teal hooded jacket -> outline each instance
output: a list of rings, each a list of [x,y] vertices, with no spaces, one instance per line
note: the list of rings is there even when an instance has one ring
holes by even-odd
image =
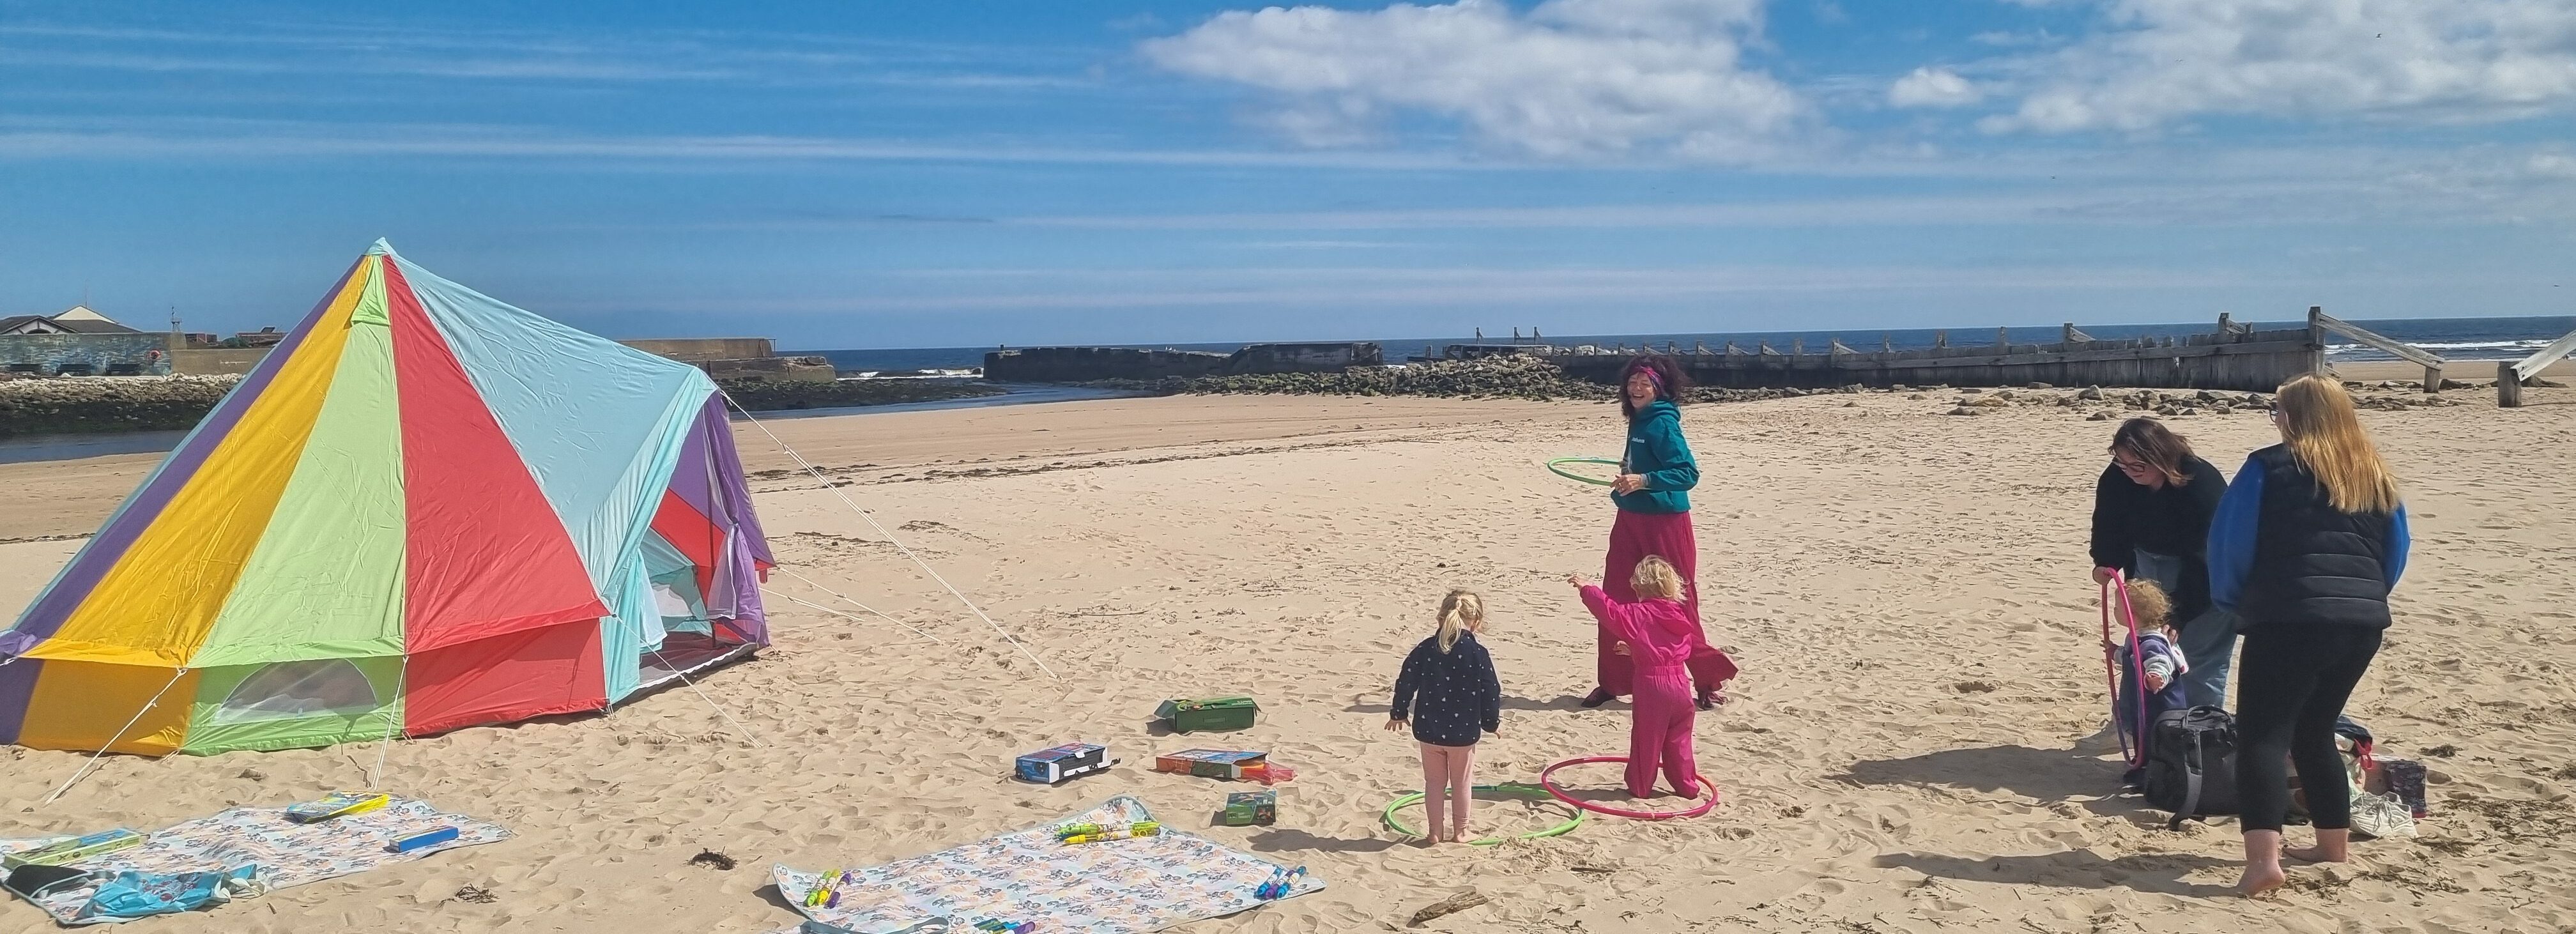
[[[1622,461],[1622,472],[1643,475],[1645,488],[1635,493],[1612,493],[1614,504],[1621,510],[1640,513],[1669,514],[1689,512],[1688,492],[1699,480],[1698,468],[1681,430],[1678,408],[1669,401],[1658,400],[1645,406],[1629,421],[1629,433]]]

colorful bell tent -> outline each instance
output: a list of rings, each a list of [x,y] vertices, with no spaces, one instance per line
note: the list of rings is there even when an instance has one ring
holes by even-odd
[[[638,691],[753,651],[768,641],[757,585],[771,564],[715,385],[699,370],[572,329],[427,273],[379,241],[287,337],[217,405],[0,637],[0,741],[31,747],[159,754],[321,746],[607,708]]]

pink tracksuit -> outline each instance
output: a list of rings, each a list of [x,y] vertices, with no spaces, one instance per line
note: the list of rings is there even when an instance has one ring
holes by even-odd
[[[1688,662],[1701,644],[1700,629],[1682,603],[1660,599],[1624,602],[1612,598],[1597,586],[1583,586],[1580,596],[1600,624],[1604,639],[1628,642],[1634,669],[1631,740],[1625,777],[1629,792],[1636,797],[1651,796],[1658,766],[1674,791],[1696,798],[1702,790],[1696,774],[1692,732],[1696,715]]]

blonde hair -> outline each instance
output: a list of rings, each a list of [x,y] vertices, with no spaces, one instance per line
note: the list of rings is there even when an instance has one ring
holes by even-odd
[[[1479,631],[1483,628],[1484,614],[1481,598],[1477,593],[1463,589],[1453,589],[1444,598],[1439,611],[1438,645],[1443,653],[1449,652],[1463,632]]]
[[[2388,514],[2399,506],[2399,490],[2383,459],[2359,423],[2353,402],[2338,380],[2317,374],[2305,374],[2281,385],[2276,401],[2277,420],[2286,445],[2293,457],[2315,477],[2332,507],[2341,512],[2359,514]]]
[[[2164,630],[2170,627],[2171,605],[2165,590],[2155,581],[2147,579],[2130,579],[2127,584],[2127,603],[2133,621],[2141,630]]]
[[[1631,583],[1636,594],[1642,599],[1663,599],[1679,601],[1684,599],[1685,585],[1680,575],[1673,565],[1660,556],[1650,555],[1641,560],[1632,574]]]

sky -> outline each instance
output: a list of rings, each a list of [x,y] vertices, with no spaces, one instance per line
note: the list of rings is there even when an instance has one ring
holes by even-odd
[[[82,300],[133,325],[222,332],[291,324],[376,237],[425,267],[509,302],[611,337],[769,335],[790,349],[1392,338],[1533,326],[1566,334],[1699,332],[2296,319],[2311,304],[2350,319],[2571,314],[2576,292],[2576,4],[2561,0],[1561,0],[1261,7],[1229,2],[876,2],[34,3],[0,0],[0,314],[50,313]]]

